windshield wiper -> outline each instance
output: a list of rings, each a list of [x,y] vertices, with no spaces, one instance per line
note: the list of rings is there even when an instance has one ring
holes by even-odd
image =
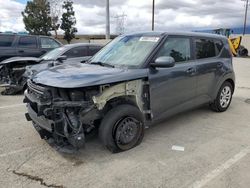
[[[99,62],[90,62],[90,64],[93,64],[102,66],[106,67],[110,67],[114,68],[115,66],[107,63]]]

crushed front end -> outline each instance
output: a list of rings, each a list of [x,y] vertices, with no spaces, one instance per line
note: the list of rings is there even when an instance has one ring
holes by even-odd
[[[28,103],[27,104],[28,113],[25,114],[28,121],[32,121],[34,126],[40,135],[44,139],[48,139],[52,138],[58,146],[64,146],[68,144],[74,146],[74,148],[79,148],[84,146],[85,140],[85,135],[93,131],[96,125],[96,121],[100,118],[98,112],[94,107],[94,105],[91,99],[91,96],[96,94],[98,90],[94,88],[95,87],[73,90],[75,89],[65,89],[49,87],[41,85],[36,84],[32,81],[28,81],[28,87],[25,93],[24,103]]]
[[[130,104],[138,107],[145,116],[146,119],[151,119],[151,113],[149,103],[149,91],[148,82],[142,78],[137,80],[126,81],[109,84],[103,84],[95,86],[89,86],[81,88],[63,88],[51,87],[39,84],[29,80],[28,83],[28,87],[25,93],[24,103],[26,103],[28,111],[26,114],[26,118],[28,121],[32,121],[35,128],[43,139],[51,139],[59,146],[72,146],[77,149],[83,147],[85,142],[85,137],[89,135],[93,135],[99,127],[100,123],[107,112],[114,107],[120,104]]]
[[[27,85],[27,78],[28,78],[25,73],[26,73],[26,66],[33,65],[37,64],[41,62],[41,58],[27,57],[13,57],[0,62],[0,87],[4,87],[6,89],[1,93],[4,95],[10,95],[15,94],[19,92],[24,91]]]
[[[0,68],[0,87],[4,87],[6,90],[2,92],[3,95],[14,94],[20,91],[22,91],[26,83],[26,81],[23,77],[23,75],[25,71],[25,66],[18,66],[12,67],[11,63],[6,65],[2,65]]]

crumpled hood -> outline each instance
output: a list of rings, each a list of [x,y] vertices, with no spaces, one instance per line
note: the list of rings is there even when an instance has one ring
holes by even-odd
[[[32,76],[33,75],[40,71],[45,70],[49,67],[49,63],[53,63],[53,60],[49,61],[42,61],[38,64],[37,64],[26,66],[26,70],[23,76],[27,78],[31,78]]]
[[[134,69],[116,68],[104,67],[99,65],[83,64],[76,63],[74,64],[65,64],[54,67],[40,72],[35,75],[32,79],[35,83],[41,84],[54,87],[63,88],[77,88],[91,86],[104,84],[108,83],[112,83],[129,80],[132,80],[140,78],[147,77],[148,73],[148,69]]]
[[[30,57],[11,57],[13,58],[9,58],[0,62],[0,65],[8,64],[14,62],[29,61],[39,62],[42,60],[40,58]]]
[[[27,66],[26,65],[26,69],[27,69],[37,72],[44,70],[48,68],[49,68],[49,64],[54,62],[54,60],[49,60],[45,61],[42,61],[38,64]]]

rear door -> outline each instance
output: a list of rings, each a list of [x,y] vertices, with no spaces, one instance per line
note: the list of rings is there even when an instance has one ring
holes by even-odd
[[[41,55],[40,48],[38,46],[38,41],[36,36],[19,36],[18,39],[16,46],[16,50],[17,56],[26,57],[39,57]]]
[[[196,72],[195,63],[193,59],[192,52],[191,38],[187,37],[176,36],[172,36],[167,38],[167,39],[154,58],[153,61],[157,58],[163,56],[170,56],[174,58],[176,62],[175,66],[170,68],[155,68],[157,69],[150,68],[149,73],[150,95],[150,103],[154,119],[156,119],[177,113],[186,109],[194,107],[194,101],[196,94]]]
[[[223,45],[222,41],[216,39],[204,38],[195,38],[194,41],[195,50],[196,58],[197,80],[197,105],[211,101],[214,86],[218,83],[218,79],[220,78],[223,73],[223,64],[222,60],[219,56],[220,53],[223,47]]]

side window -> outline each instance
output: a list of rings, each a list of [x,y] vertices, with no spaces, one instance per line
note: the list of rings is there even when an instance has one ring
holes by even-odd
[[[0,47],[8,47],[12,46],[12,44],[14,40],[15,36],[11,35],[10,36],[6,35],[1,35],[0,38]]]
[[[87,56],[87,47],[77,47],[73,48],[64,53],[64,55],[68,57],[68,58],[72,58],[81,57]]]
[[[95,55],[101,48],[102,47],[96,46],[89,46],[89,51],[88,55],[91,56]]]
[[[59,43],[54,40],[50,38],[48,38],[42,37],[41,40],[41,48],[56,48],[60,46]]]
[[[216,56],[215,45],[213,40],[209,39],[197,39],[195,40],[196,48],[196,58],[199,59],[214,57]]]
[[[190,39],[188,38],[178,37],[180,38],[170,37],[172,38],[168,38],[165,43],[159,51],[156,58],[162,56],[170,56],[174,58],[176,62],[182,62],[187,61],[191,59],[190,41]]]
[[[37,42],[36,37],[28,36],[22,36],[19,38],[18,47],[29,48],[37,48]]]

